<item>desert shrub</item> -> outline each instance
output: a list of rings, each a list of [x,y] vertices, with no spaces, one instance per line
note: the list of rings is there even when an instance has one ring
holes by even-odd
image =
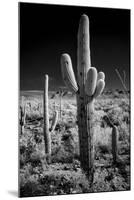
[[[77,158],[79,157],[79,146],[78,135],[78,131],[77,127],[73,127],[66,130],[62,130],[62,132],[56,131],[54,131],[56,132],[51,134],[52,142],[52,162],[60,162],[64,163],[70,162],[68,163],[72,162],[72,161],[74,157]]]
[[[97,110],[98,112],[98,110],[106,112],[108,110],[110,110],[108,109],[112,107],[114,103],[113,99],[109,98],[111,99],[105,98],[107,99],[103,98],[101,99],[97,99],[95,105],[95,110]]]
[[[43,139],[44,139],[40,132],[36,131],[35,133],[34,131],[34,139],[36,143],[37,144],[38,144],[42,143]]]
[[[37,151],[33,152],[32,153],[30,156],[30,162],[32,166],[32,167],[41,166],[42,165],[43,155],[42,156],[41,152]],[[45,155],[44,158],[45,160]]]
[[[33,142],[33,138],[29,137],[28,136],[26,141],[26,138],[22,138],[22,140],[20,142],[20,166],[25,164],[26,163],[30,161],[30,157],[35,148],[35,144]]]
[[[95,127],[94,138],[94,155],[95,159],[97,159],[98,160],[101,156],[102,158],[102,155],[111,153],[111,128],[107,127],[108,128],[103,128],[99,126],[97,126]]]
[[[26,120],[29,121],[38,119],[40,117],[40,113],[36,112],[29,112],[31,113],[27,113],[26,116]]]
[[[56,124],[55,131],[60,131],[58,132],[65,130],[65,127],[63,123],[61,122],[59,122]]]
[[[125,123],[120,123],[122,124],[118,127],[119,135],[119,140],[122,141],[129,141],[130,137],[129,131],[130,133],[129,126]]]
[[[111,128],[107,127],[108,128],[103,128],[98,125],[98,126],[95,127],[94,136],[93,141],[94,139],[94,144],[95,146],[99,145],[106,146],[108,145],[109,147],[111,144]]]
[[[115,191],[120,191],[129,190],[130,189],[128,185],[125,181],[123,177],[118,175],[119,176],[114,176],[114,178],[113,178],[111,186],[114,190]]]
[[[51,162],[54,163],[60,162],[63,163],[72,163],[73,159],[73,154],[65,150],[64,146],[62,144],[60,147],[56,148],[55,154],[54,152],[51,157]]]
[[[52,149],[52,156],[55,156],[59,150],[61,146],[61,141],[62,133],[58,131],[53,131],[55,132],[51,133]]]
[[[105,177],[108,176],[108,171],[104,168],[105,169],[101,168],[103,169],[99,168],[98,168],[95,170],[94,177],[94,183],[93,188],[95,193],[96,192],[113,191],[113,190],[110,185],[110,182],[105,180]]]
[[[66,121],[59,121],[56,126],[55,130],[58,131],[56,130],[63,131],[61,130],[67,131],[71,128],[75,127],[76,126],[76,122],[75,122],[71,120],[67,120],[66,118]]]
[[[40,160],[42,156],[42,154],[44,151],[44,143],[43,136],[38,134],[38,133],[33,131],[31,132],[27,132],[27,134],[22,135],[19,142],[20,158],[20,167],[24,167],[22,166],[28,163],[32,163],[36,165],[41,162],[40,161]]]
[[[31,196],[50,195],[65,194],[80,193],[89,192],[89,186],[88,181],[82,171],[76,172],[68,170],[62,170],[58,171],[56,170],[52,170],[48,169],[50,170],[45,172],[39,176],[35,174],[33,174],[29,176],[26,177],[24,174],[21,176],[20,183],[20,196],[22,197]]]
[[[129,99],[124,99],[119,102],[119,106],[124,110],[122,111],[129,112],[130,112],[130,104]]]
[[[74,143],[73,136],[69,133],[65,134],[64,134],[62,139],[64,148],[65,150],[66,151],[71,154],[73,155],[74,153]]]
[[[94,115],[94,127],[95,127],[98,126],[96,127],[101,126],[102,122],[102,118],[105,114],[106,113],[102,110],[98,110],[100,111],[96,111]]]
[[[74,158],[79,159],[80,154],[79,143],[78,129],[77,125],[76,127],[70,129],[71,133],[73,137],[73,145],[74,149],[73,150]]]
[[[40,183],[43,184],[47,184],[49,186],[48,190],[49,192],[52,187],[53,189],[53,191],[48,193],[51,194],[53,192],[55,194],[66,194],[77,193],[88,192],[89,190],[89,186],[88,181],[85,176],[82,172],[78,172],[68,171],[61,170],[59,171],[49,171],[48,173],[44,174],[43,175],[41,179],[40,178]],[[52,186],[53,184],[53,188]]]
[[[98,151],[103,154],[110,153],[110,147],[107,145],[98,143],[96,147],[97,150],[95,151],[99,150]]]
[[[130,114],[127,112],[123,112],[123,122],[128,123],[126,124],[130,124]]]
[[[75,126],[74,128],[70,128],[67,132],[65,132],[62,136],[63,145],[66,151],[69,152],[74,156],[72,157],[77,157],[78,159],[79,155],[79,143],[78,130]]]
[[[123,112],[121,108],[119,107],[115,107],[117,108],[113,108],[112,110],[109,110],[107,114],[110,120],[114,125],[119,126],[123,119]]]
[[[31,97],[24,97],[26,98],[22,98],[22,101],[21,99],[20,103],[23,107],[25,104],[26,114],[26,120],[36,120],[38,118],[43,116],[43,105],[41,101],[41,97],[35,97],[37,98]]]
[[[113,98],[119,98],[120,96],[121,95],[117,92],[119,91],[114,91],[113,96]]]
[[[129,189],[129,185],[122,176],[119,172],[118,168],[110,168],[106,169],[104,168],[100,169],[102,168],[97,168],[95,172],[94,179],[94,192],[109,191],[121,191]]]
[[[129,143],[124,143],[120,145],[119,152],[120,155],[128,155],[129,156],[130,154],[130,147]],[[129,161],[129,157],[127,158]]]
[[[33,174],[33,175],[28,176],[27,178],[23,175],[21,175],[20,182],[20,197],[26,197],[30,196],[28,197],[32,196],[41,195],[41,193],[42,191],[38,182],[38,175]]]

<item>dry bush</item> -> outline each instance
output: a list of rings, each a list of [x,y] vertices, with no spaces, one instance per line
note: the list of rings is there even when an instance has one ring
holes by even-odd
[[[110,153],[111,149],[111,128],[107,127],[108,128],[102,128],[99,126],[97,126],[95,127],[94,138],[95,154],[99,153],[97,152],[106,153]]]
[[[21,173],[20,183],[21,187],[20,194],[21,197],[31,196],[50,195],[65,194],[80,193],[89,192],[89,186],[88,181],[80,169],[78,172],[71,171],[69,170],[65,170],[59,169],[61,170],[53,169],[48,169],[50,170],[46,170],[46,172],[42,172],[39,177],[37,174],[25,174],[26,172],[22,174]]]

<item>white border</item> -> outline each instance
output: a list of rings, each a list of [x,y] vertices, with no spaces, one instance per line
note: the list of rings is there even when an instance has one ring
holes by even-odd
[[[18,0],[1,0],[0,3],[0,96],[0,136],[0,199],[5,200],[17,198],[15,195],[13,195],[18,188],[18,118],[17,114],[18,110]],[[131,9],[132,18],[131,23],[132,34],[131,43],[131,49],[133,54],[133,37],[134,33],[133,26],[133,10],[134,12],[133,0],[109,0],[105,1],[99,0],[80,0],[56,0],[58,1],[51,0],[47,1],[35,0],[29,0],[21,1],[22,2],[50,3],[56,4],[77,5],[99,7],[125,8]],[[134,195],[134,170],[132,164],[132,187],[131,185],[132,191],[124,192],[100,193],[91,194],[73,195],[60,196],[50,197],[43,197],[27,198],[30,199],[53,199],[57,200],[62,199],[92,199],[97,200],[101,198],[104,200],[121,199],[129,199],[131,200]],[[133,130],[134,114],[132,106],[131,123],[132,121],[131,135],[132,159],[131,163],[134,163],[133,151],[134,141]],[[134,73],[133,72],[133,57],[132,55],[131,72],[131,102],[133,105],[133,100],[134,88],[132,82]]]

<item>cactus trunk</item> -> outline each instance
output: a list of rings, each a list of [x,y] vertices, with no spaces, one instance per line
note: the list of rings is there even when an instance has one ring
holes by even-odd
[[[45,147],[45,151],[46,154],[49,162],[50,159],[51,153],[51,136],[49,132],[49,119],[48,104],[48,75],[45,75],[45,79],[44,94],[44,133]]]
[[[90,99],[89,103],[87,100],[88,96],[84,98],[79,95],[77,95],[77,99],[78,111],[77,109],[78,116],[77,114],[78,120],[78,128],[79,137],[80,155],[81,167],[85,172],[91,184],[93,180],[93,159],[94,155],[93,142],[93,134],[94,130],[93,127],[94,109],[94,103],[92,99]]]

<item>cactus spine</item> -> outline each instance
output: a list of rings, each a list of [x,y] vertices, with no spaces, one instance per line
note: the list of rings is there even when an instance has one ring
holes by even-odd
[[[45,75],[45,79],[44,94],[44,134],[45,148],[45,152],[47,157],[45,158],[47,158],[47,162],[50,163],[51,157],[51,134],[49,134],[53,131],[54,131],[58,118],[58,114],[57,111],[56,111],[52,121],[52,124],[49,130],[49,117],[48,102],[48,75]]]
[[[104,78],[104,73],[100,75],[97,75],[97,71],[95,67],[91,67],[90,52],[90,47],[89,40],[90,42],[89,33],[89,21],[88,16],[84,15],[82,15],[80,19],[79,27],[78,31],[78,35],[77,40],[78,38],[77,59],[77,81],[76,83],[75,77],[72,66],[70,56],[67,54],[62,54],[61,59],[61,64],[63,79],[66,85],[70,88],[76,93],[77,97],[77,113],[79,133],[80,155],[81,166],[85,172],[89,180],[90,185],[92,188],[93,178],[93,164],[94,150],[93,146],[94,120],[94,99],[99,95],[100,95],[103,90],[105,85]]]

